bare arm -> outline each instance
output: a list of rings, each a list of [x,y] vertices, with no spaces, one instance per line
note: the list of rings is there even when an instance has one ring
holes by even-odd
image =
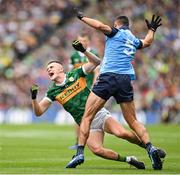
[[[44,98],[38,103],[36,99],[32,100],[32,104],[33,110],[36,116],[40,116],[48,109],[51,104],[51,102],[45,98]]]
[[[149,47],[152,43],[154,38],[154,34],[155,32],[151,30],[148,30],[148,32],[144,39],[141,39],[143,46],[142,44],[142,48]]]
[[[110,34],[112,31],[111,27],[95,19],[90,18],[86,17],[81,18],[82,21],[92,27],[104,33],[105,34]]]
[[[88,62],[87,63],[83,65],[83,69],[85,73],[89,73],[93,71],[101,62],[100,58],[98,57],[94,54],[88,51],[83,47],[82,43],[81,43],[77,40],[75,40],[72,44],[72,45],[76,50],[81,52],[88,58]]]
[[[31,96],[32,102],[32,104],[33,110],[36,115],[36,116],[40,116],[41,115],[48,109],[51,104],[50,100],[49,100],[46,98],[44,98],[38,103],[36,99],[38,93],[38,89],[39,89],[38,85],[34,84],[33,84],[30,89]]]
[[[74,10],[76,14],[77,18],[78,18],[83,21],[83,22],[96,29],[99,30],[105,34],[110,34],[112,31],[111,27],[97,20],[84,16],[84,14],[77,9],[75,8]]]
[[[149,29],[147,34],[145,38],[142,40],[141,40],[143,44],[142,48],[143,48],[147,47],[151,45],[153,41],[155,32],[156,31],[158,27],[162,25],[161,23],[161,19],[160,16],[157,16],[153,15],[150,23],[146,18],[145,22],[146,20],[146,24],[148,28]]]
[[[94,54],[88,51],[85,51],[84,53],[88,59],[89,61],[89,62],[83,65],[83,68],[86,73],[91,73],[94,69],[95,71],[95,69],[101,62],[100,58],[98,57]]]

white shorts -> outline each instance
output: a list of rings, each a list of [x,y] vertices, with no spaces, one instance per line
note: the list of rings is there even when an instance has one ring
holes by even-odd
[[[111,115],[109,111],[104,108],[103,108],[98,112],[97,113],[94,118],[90,126],[90,132],[93,131],[104,131],[105,120],[106,121],[110,116],[111,118]]]

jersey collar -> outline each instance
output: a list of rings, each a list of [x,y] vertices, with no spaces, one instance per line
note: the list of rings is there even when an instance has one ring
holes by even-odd
[[[124,25],[120,27],[119,30],[122,29],[126,30],[130,30],[129,27],[129,26]]]
[[[66,80],[67,78],[65,73],[65,77],[62,83],[55,83],[56,87],[57,86],[63,87],[66,83]]]

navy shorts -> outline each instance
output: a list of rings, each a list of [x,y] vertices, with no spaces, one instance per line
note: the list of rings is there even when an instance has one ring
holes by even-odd
[[[92,91],[98,96],[107,101],[111,96],[113,96],[118,104],[124,102],[128,102],[133,101],[133,88],[131,83],[131,79],[130,75],[126,74],[107,73],[103,73],[102,75],[101,73],[94,85]]]

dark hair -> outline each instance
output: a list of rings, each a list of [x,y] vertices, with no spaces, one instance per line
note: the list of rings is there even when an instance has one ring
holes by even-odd
[[[129,20],[127,16],[118,16],[117,18],[116,16],[115,22],[117,20],[118,21],[124,25],[129,26]]]
[[[53,60],[47,63],[47,65],[48,65],[52,63],[57,63],[62,65],[62,63],[61,62],[56,60]]]

